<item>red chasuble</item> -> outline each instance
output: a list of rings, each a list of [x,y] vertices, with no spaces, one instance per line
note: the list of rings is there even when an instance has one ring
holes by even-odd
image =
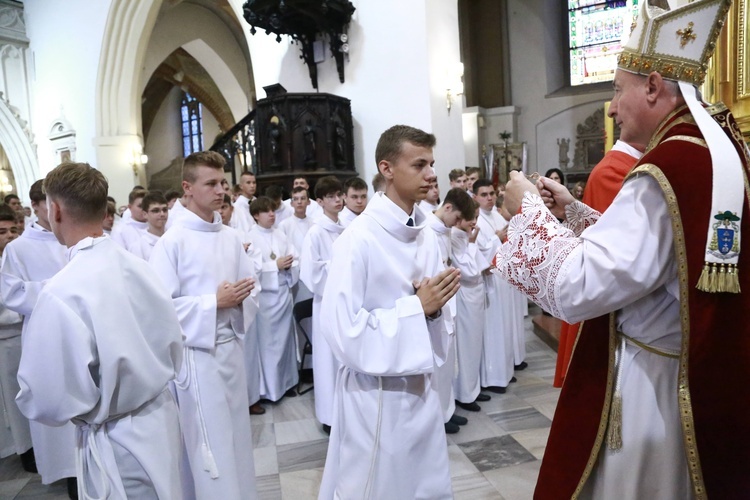
[[[583,203],[602,213],[609,207],[620,190],[624,178],[636,163],[636,159],[626,153],[610,149],[591,172],[583,198]],[[562,322],[559,341],[557,361],[553,385],[555,387],[562,387],[578,334],[580,323],[572,324]]]
[[[688,466],[696,498],[729,499],[750,498],[750,329],[750,250],[748,243],[742,249],[738,266],[742,294],[700,292],[696,286],[703,267],[712,195],[712,171],[709,151],[702,142],[702,137],[687,108],[682,107],[667,117],[654,136],[646,153],[633,172],[652,176],[661,186],[671,214],[680,287],[682,339],[678,394],[681,418],[672,424],[682,426]],[[555,414],[535,494],[535,499],[558,499],[576,497],[592,471],[606,433],[613,387],[615,342],[614,315],[586,321],[577,344]],[[713,113],[739,151],[747,174],[748,160],[736,122],[725,108]],[[746,179],[746,196],[740,234],[750,235],[750,211]]]

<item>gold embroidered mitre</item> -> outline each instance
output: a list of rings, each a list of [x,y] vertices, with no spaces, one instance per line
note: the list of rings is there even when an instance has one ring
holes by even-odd
[[[653,71],[659,72],[664,78],[701,85],[705,79],[708,62],[714,51],[715,45],[724,23],[732,0],[671,0],[672,10],[664,9],[655,5],[662,2],[651,0],[645,0],[641,5],[640,15],[634,23],[630,37],[618,57],[618,67],[623,70],[638,74],[647,75]]]

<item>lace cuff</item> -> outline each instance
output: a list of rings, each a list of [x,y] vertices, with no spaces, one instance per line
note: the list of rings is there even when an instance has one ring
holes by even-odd
[[[493,262],[494,272],[498,273],[508,282],[556,317],[562,317],[562,311],[557,299],[558,290],[555,284],[567,258],[582,243],[570,229],[560,224],[544,205],[541,197],[526,192],[522,201],[522,212],[511,219],[508,228],[508,240],[499,250]]]
[[[578,237],[587,228],[595,223],[602,214],[581,202],[576,200],[572,203],[568,204],[565,209],[566,213],[566,221],[564,222],[564,226],[572,231]]]

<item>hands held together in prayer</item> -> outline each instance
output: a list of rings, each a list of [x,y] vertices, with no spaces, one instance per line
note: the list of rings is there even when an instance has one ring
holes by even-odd
[[[536,185],[529,181],[524,174],[518,171],[510,171],[510,181],[506,184],[505,201],[504,201],[506,209],[513,215],[517,214],[521,206],[524,193],[528,191],[529,193],[540,195],[545,204],[552,214],[559,219],[565,219],[565,207],[574,201],[573,196],[565,186],[545,177],[541,177],[537,180]]]
[[[455,268],[448,268],[432,278],[425,278],[420,282],[413,283],[417,296],[420,300],[426,316],[433,316],[456,294],[459,288],[460,271]]]
[[[276,261],[278,269],[281,270],[285,270],[290,269],[293,263],[293,256],[291,255],[287,255],[285,256],[279,257]]]
[[[255,280],[252,278],[245,278],[233,283],[225,281],[220,284],[217,290],[217,309],[229,308],[241,304],[250,294],[254,288]]]

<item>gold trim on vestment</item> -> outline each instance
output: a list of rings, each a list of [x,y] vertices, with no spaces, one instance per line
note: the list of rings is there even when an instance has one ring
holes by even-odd
[[[615,353],[617,344],[616,333],[615,312],[609,314],[609,353],[606,388],[605,393],[602,412],[595,441],[585,468],[577,486],[571,498],[574,500],[578,498],[596,463],[598,459],[599,452],[606,436],[609,419],[609,413],[613,394],[614,382],[614,371]],[[574,350],[578,342],[578,338],[574,346]]]
[[[692,136],[682,135],[675,135],[663,140],[662,143],[678,140],[689,142],[702,147],[707,148],[707,144],[704,139],[698,138]]]
[[[660,143],[666,133],[674,126],[685,123],[695,124],[694,119],[690,113],[688,113],[671,123],[651,138],[644,154],[645,154],[651,151],[656,145]],[[662,120],[662,124],[669,122],[675,115],[687,108],[687,105],[683,105],[673,111]],[[661,127],[661,123],[660,127],[656,127],[658,131]]]
[[[643,164],[633,170],[628,177],[642,173],[651,176],[658,184],[663,192],[670,216],[674,235],[674,251],[677,264],[680,298],[680,315],[682,331],[681,348],[678,377],[678,399],[680,416],[683,432],[683,438],[690,475],[697,500],[703,500],[707,498],[696,441],[688,375],[690,326],[689,315],[689,299],[687,257],[684,232],[679,208],[675,194],[668,180],[660,168],[652,164]]]

